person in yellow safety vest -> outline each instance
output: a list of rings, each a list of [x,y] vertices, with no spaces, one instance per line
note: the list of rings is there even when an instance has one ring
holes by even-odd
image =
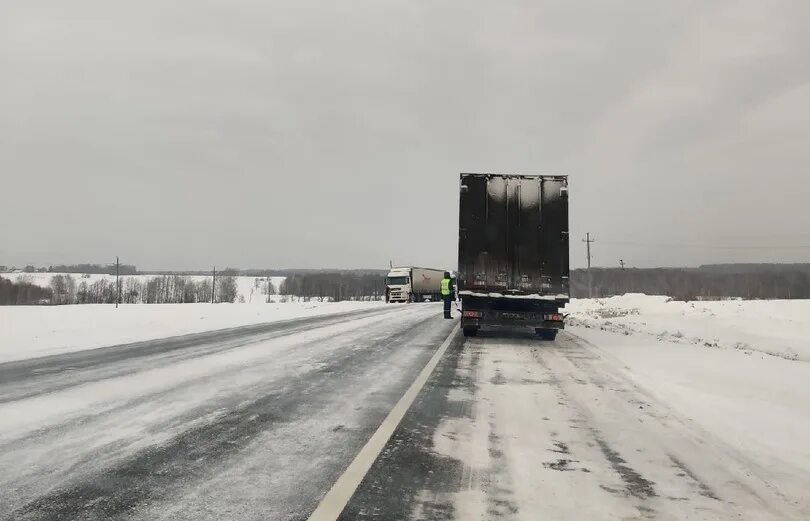
[[[449,272],[445,272],[443,280],[441,282],[441,292],[444,305],[444,319],[451,319],[451,304],[455,297],[454,295],[455,291],[454,285]]]

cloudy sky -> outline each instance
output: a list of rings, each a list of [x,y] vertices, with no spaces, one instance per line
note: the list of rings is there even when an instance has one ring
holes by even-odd
[[[137,0],[3,0],[0,13],[0,264],[107,261],[117,256],[142,268],[271,267],[385,267],[389,261],[439,266],[456,265],[458,172],[568,173],[571,182],[572,264],[584,264],[583,234],[596,235],[595,264],[613,267],[623,257],[631,266],[692,265],[711,262],[810,261],[810,1],[696,1],[381,1]]]

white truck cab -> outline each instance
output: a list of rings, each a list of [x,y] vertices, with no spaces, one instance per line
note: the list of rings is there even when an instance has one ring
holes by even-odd
[[[411,268],[391,268],[386,278],[386,290],[387,302],[410,302],[412,291]]]

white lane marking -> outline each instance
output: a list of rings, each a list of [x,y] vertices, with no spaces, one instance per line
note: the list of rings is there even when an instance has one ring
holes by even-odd
[[[353,461],[328,492],[308,519],[308,521],[335,521],[341,513],[355,492],[357,488],[388,441],[441,359],[460,328],[458,323],[414,381],[390,412],[377,430],[357,455]]]

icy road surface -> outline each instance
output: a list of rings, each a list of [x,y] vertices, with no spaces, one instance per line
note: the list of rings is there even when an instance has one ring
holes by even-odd
[[[0,364],[0,519],[179,519],[198,520],[305,519],[373,432],[456,324],[442,319],[440,306],[426,304],[409,306],[379,306],[374,309],[239,328]]]
[[[797,520],[810,518],[807,393],[808,363],[733,349],[674,343],[576,325],[551,344],[524,332],[483,332],[479,338],[451,337],[445,353],[342,512],[333,512],[340,520],[685,520]],[[440,305],[387,306],[230,329],[0,364],[0,519],[306,520],[364,447],[458,322],[442,320]]]

